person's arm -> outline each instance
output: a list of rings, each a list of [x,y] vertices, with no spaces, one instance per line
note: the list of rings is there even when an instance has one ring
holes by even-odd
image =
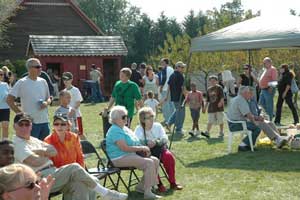
[[[35,154],[33,154],[25,159],[23,162],[25,164],[32,167],[39,167],[43,165],[49,161],[49,158],[42,156],[39,155],[34,153]]]
[[[9,94],[6,99],[6,101],[9,106],[15,113],[19,113],[24,112],[16,105],[15,101],[15,97],[13,95]]]
[[[53,157],[57,155],[57,150],[50,144],[48,144],[44,142],[43,147],[44,148],[40,149],[33,150],[34,153],[40,156],[45,157]]]
[[[76,136],[77,138],[75,146],[76,150],[76,154],[77,154],[76,158],[76,162],[82,166],[83,168],[85,167],[83,154],[81,145],[79,136],[77,134]]]
[[[150,152],[150,151],[149,147],[145,146],[128,146],[124,140],[120,140],[116,141],[117,146],[123,151],[126,152],[136,152],[141,151],[146,152]]]
[[[115,100],[111,95],[107,108],[107,110],[110,110],[113,105],[114,105],[115,101]]]

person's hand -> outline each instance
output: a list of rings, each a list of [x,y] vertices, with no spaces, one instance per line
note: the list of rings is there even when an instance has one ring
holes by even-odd
[[[140,146],[139,148],[139,152],[140,151],[148,153],[150,152],[150,148],[147,146]]]
[[[153,141],[149,140],[147,143],[147,146],[150,148],[152,148],[157,144]]]
[[[264,121],[264,117],[260,116],[259,115],[256,119],[258,121],[262,121],[260,122]]]
[[[271,95],[273,91],[273,89],[274,88],[270,87],[269,86],[268,91]]]
[[[219,108],[223,107],[223,103],[224,102],[220,101],[217,106],[219,107],[217,108]]]
[[[202,110],[203,115],[204,114],[206,113],[206,109],[204,107]]]
[[[72,108],[70,112],[68,113],[68,117],[71,118],[73,117],[71,116],[74,116],[76,111],[74,111],[76,110]]]
[[[40,108],[43,109],[47,108],[48,104],[48,102],[47,101],[43,101],[41,104]]]
[[[41,200],[48,200],[49,198],[50,191],[53,185],[54,185],[55,179],[56,178],[54,178],[50,175],[49,174],[46,178],[42,178],[40,182],[39,183],[40,188]]]
[[[102,115],[103,117],[107,117],[108,115],[109,109],[107,107],[103,109]]]
[[[163,86],[162,88],[162,85],[159,89],[160,93],[162,93]]]
[[[287,92],[284,92],[282,95],[282,99],[286,99],[285,98],[287,94]]]

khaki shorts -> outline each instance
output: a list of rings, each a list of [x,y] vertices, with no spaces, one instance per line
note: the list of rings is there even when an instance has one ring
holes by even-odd
[[[208,122],[209,124],[218,125],[223,124],[223,112],[216,112],[214,113],[208,113]]]

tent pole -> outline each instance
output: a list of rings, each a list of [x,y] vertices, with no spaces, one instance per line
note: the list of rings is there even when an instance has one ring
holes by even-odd
[[[190,64],[192,56],[192,52],[190,52],[189,55],[187,62],[187,65],[186,70],[184,74],[185,78],[184,79],[184,86],[186,86],[186,82],[188,73],[190,68]],[[171,150],[173,140],[175,132],[175,126],[174,124],[172,131],[172,133],[170,141],[169,150]],[[182,95],[180,95],[180,98],[179,102],[182,102]],[[177,120],[176,118],[175,121]]]
[[[248,64],[251,65],[251,50],[248,50]]]

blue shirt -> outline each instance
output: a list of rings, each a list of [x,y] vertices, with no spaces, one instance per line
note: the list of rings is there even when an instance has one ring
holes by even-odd
[[[120,127],[114,124],[109,128],[109,129],[107,133],[106,140],[106,149],[107,153],[111,160],[117,159],[129,154],[132,154],[132,152],[126,152],[121,150],[116,143],[118,141],[123,140],[129,146],[140,146],[140,144],[139,140],[129,128],[125,127],[123,129]]]
[[[7,103],[6,104],[6,99],[9,92],[9,87],[7,83],[5,82],[0,82],[0,109],[9,109],[9,107]]]

